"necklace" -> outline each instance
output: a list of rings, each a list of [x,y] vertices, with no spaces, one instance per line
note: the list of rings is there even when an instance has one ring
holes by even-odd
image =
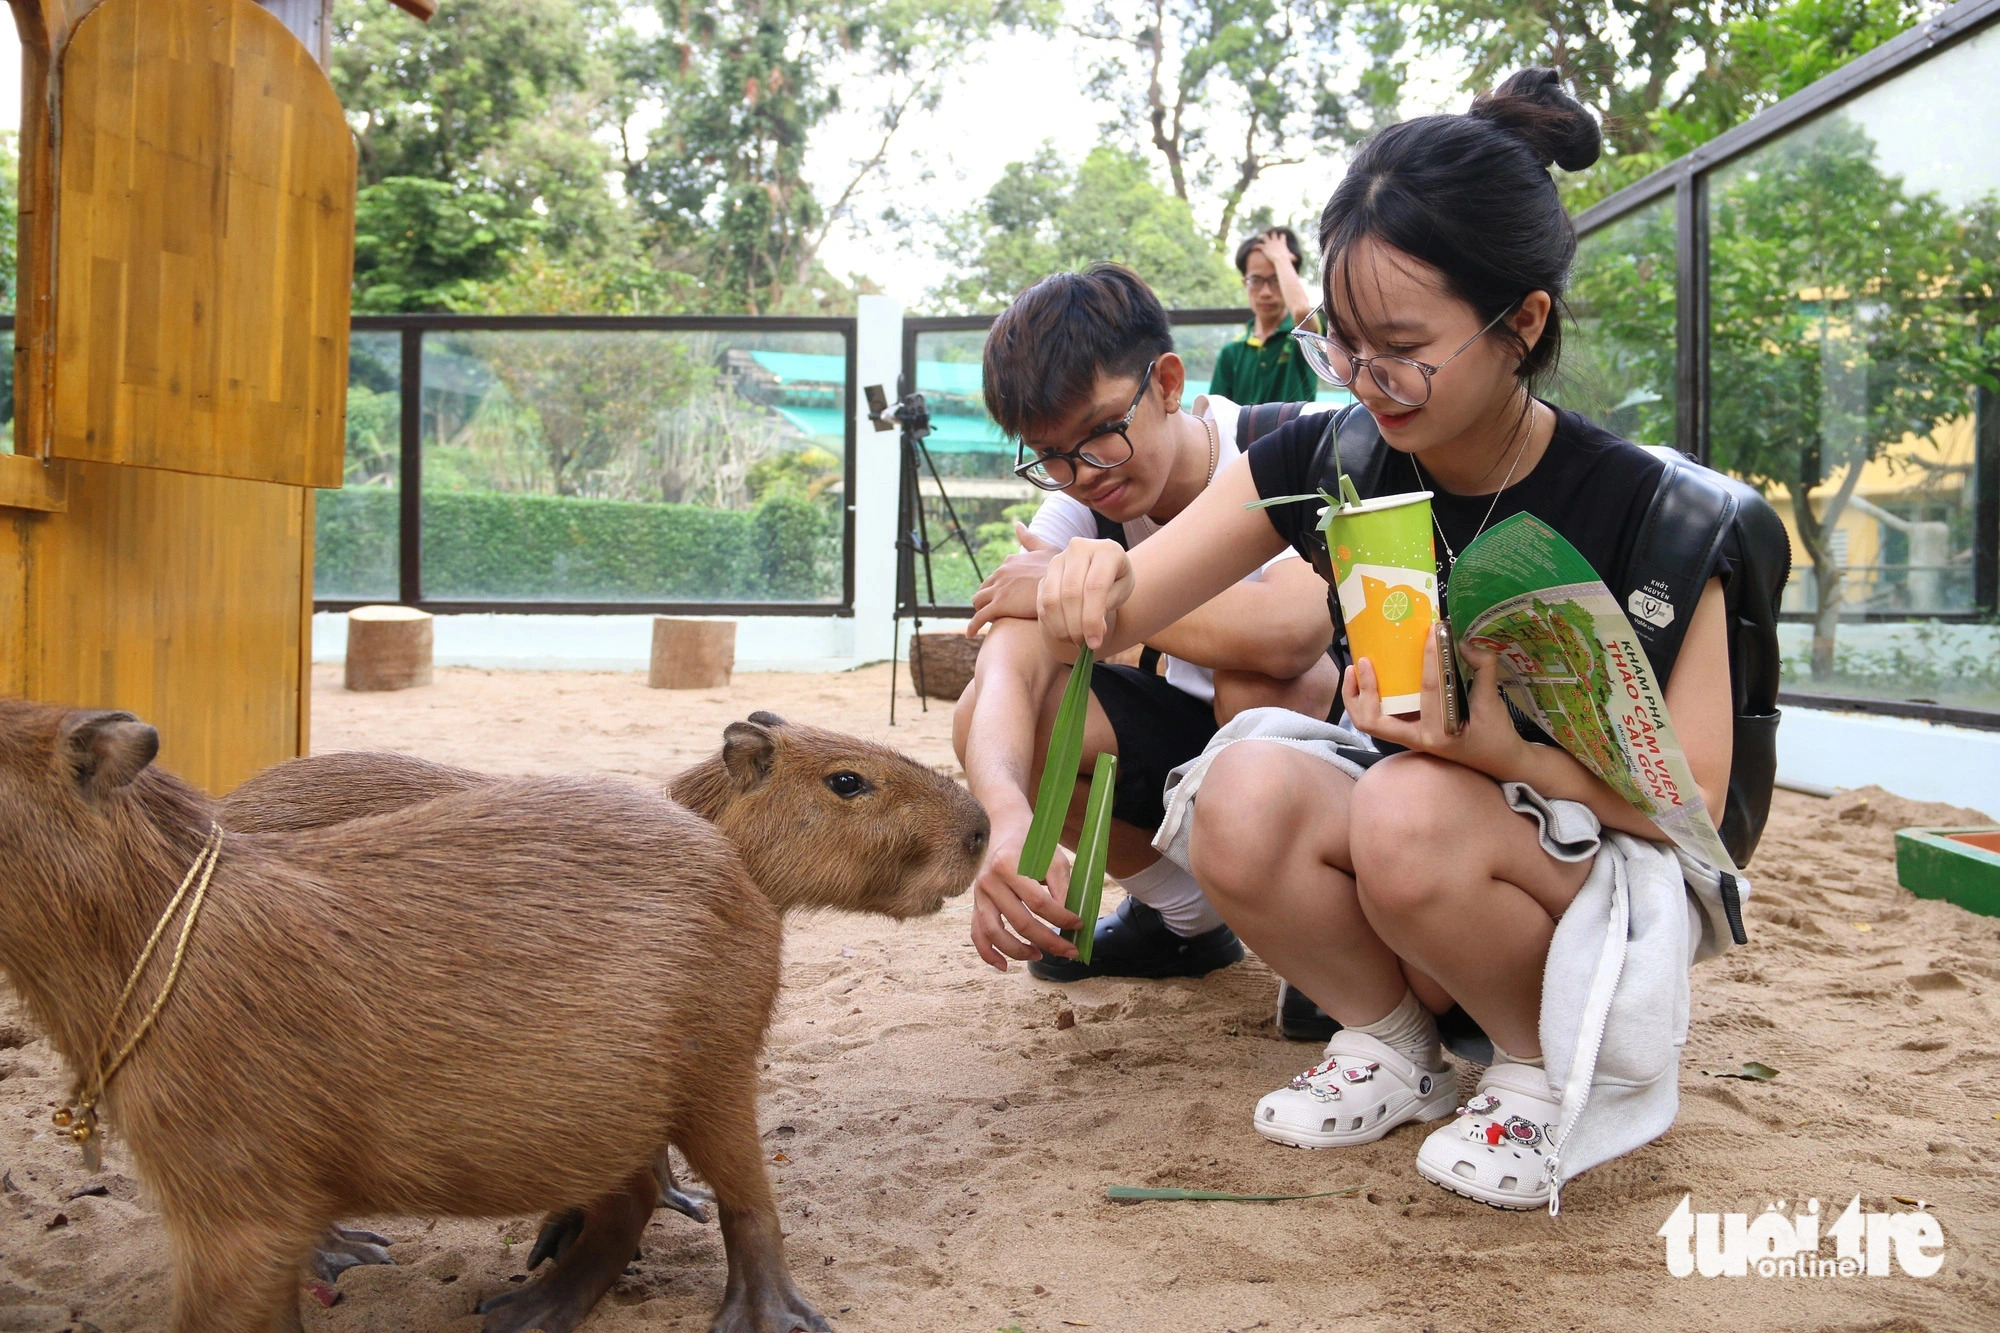
[[[1219,459],[1219,433],[1213,420],[1209,418],[1202,418],[1205,427],[1210,439],[1211,447],[1204,490],[1213,482]]]
[[[148,1032],[168,1001],[180,974],[190,936],[202,906],[220,853],[224,830],[212,822],[210,835],[153,929],[106,1023],[89,1071],[78,1078],[70,1102],[53,1114],[53,1123],[82,1148],[87,1169],[94,1171],[100,1168],[101,1139],[96,1109],[111,1081]],[[112,1046],[117,1026],[165,932],[193,886],[194,891],[173,952],[169,970],[154,1001],[134,1031],[113,1056]]]
[[[1496,509],[1499,497],[1508,487],[1531,435],[1531,431],[1524,433],[1522,440],[1515,450],[1513,460],[1499,489],[1495,491],[1486,512],[1468,543],[1468,547],[1483,531]],[[1458,557],[1445,534],[1433,508],[1432,513],[1434,527],[1447,555],[1447,562],[1444,576],[1440,581],[1439,591],[1440,605],[1444,603],[1451,575]],[[1424,479],[1414,454],[1408,455],[1419,489],[1424,489]]]

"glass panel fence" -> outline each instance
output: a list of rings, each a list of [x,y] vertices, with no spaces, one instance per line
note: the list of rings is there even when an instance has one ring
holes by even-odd
[[[399,594],[401,338],[397,332],[351,332],[343,488],[316,493],[315,598],[327,600],[395,601]]]
[[[434,331],[424,335],[422,577],[425,600],[685,602],[838,602],[842,596],[842,480],[846,422],[845,341],[839,333],[556,331]]]
[[[1795,570],[1783,606],[1811,620],[1786,626],[1786,688],[1988,708],[2000,706],[2000,634],[1990,625],[1855,623],[1974,610],[1974,543],[1991,543],[1995,533],[1975,534],[1975,444],[1995,396],[1978,388],[2000,362],[1994,274],[2000,270],[2000,102],[1989,95],[2000,75],[2000,29],[1990,29],[1733,162],[1710,177],[1711,443],[1713,463],[1762,487],[1791,530]]]
[[[1676,221],[1672,194],[1590,233],[1580,243],[1569,296],[1573,324],[1566,330],[1561,371],[1549,399],[1580,413],[1637,444],[1674,446],[1676,442]]]
[[[1018,549],[1012,523],[1029,520],[1045,494],[1012,474],[1016,450],[985,414],[981,361],[986,335],[983,330],[918,332],[916,339],[917,381],[931,411],[933,432],[927,442],[945,489],[976,554],[979,573],[990,573],[1006,555]],[[931,564],[936,596],[931,602],[919,564],[916,591],[921,604],[947,607],[968,605],[979,581],[962,545],[953,537],[950,515],[928,473],[922,477],[925,521],[933,550]],[[1221,347],[1245,335],[1242,323],[1174,323],[1175,348],[1187,365],[1186,403],[1207,392]],[[1321,400],[1349,402],[1344,391],[1322,384]]]

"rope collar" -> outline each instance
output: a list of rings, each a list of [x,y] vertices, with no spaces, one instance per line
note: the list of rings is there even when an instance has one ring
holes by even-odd
[[[110,1082],[149,1031],[170,998],[181,971],[187,946],[220,854],[223,832],[219,824],[211,823],[211,833],[156,924],[131,971],[96,1046],[88,1073],[78,1078],[69,1103],[54,1113],[52,1121],[82,1148],[86,1167],[93,1171],[101,1168],[101,1134],[98,1128],[97,1108]],[[167,976],[145,1016],[114,1055],[110,1053],[118,1025],[170,922],[180,910],[185,899],[188,903]]]

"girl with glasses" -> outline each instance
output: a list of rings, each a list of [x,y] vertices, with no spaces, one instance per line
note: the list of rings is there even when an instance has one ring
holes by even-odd
[[[1491,661],[1467,654],[1476,679],[1463,732],[1446,731],[1434,648],[1418,715],[1385,715],[1368,660],[1347,670],[1341,691],[1349,725],[1373,740],[1339,762],[1295,745],[1218,737],[1189,820],[1185,852],[1208,899],[1247,945],[1340,1023],[1321,1063],[1255,1104],[1255,1131],[1293,1147],[1334,1148],[1371,1142],[1409,1122],[1449,1117],[1461,1099],[1434,1017],[1458,1006],[1490,1037],[1495,1055],[1459,1118],[1413,1141],[1420,1175],[1497,1208],[1530,1208],[1549,1202],[1562,1095],[1545,1069],[1543,990],[1575,981],[1546,971],[1558,920],[1606,856],[1610,831],[1632,836],[1630,856],[1669,857],[1661,831],[1566,752],[1508,715]],[[1536,396],[1559,362],[1563,292],[1577,244],[1548,167],[1582,170],[1599,156],[1599,129],[1548,70],[1525,70],[1459,115],[1431,116],[1385,128],[1359,151],[1320,219],[1322,333],[1295,335],[1321,377],[1354,393],[1388,447],[1371,493],[1432,492],[1442,613],[1449,613],[1450,565],[1480,531],[1516,513],[1531,513],[1568,538],[1612,589],[1632,586],[1635,535],[1667,465],[1650,453]],[[1052,563],[1040,589],[1041,629],[1055,651],[1115,651],[1168,622],[1287,545],[1310,554],[1318,537],[1316,503],[1248,509],[1250,502],[1309,491],[1320,425],[1306,418],[1259,440],[1172,527],[1130,554],[1107,542],[1075,543]],[[1731,762],[1732,697],[1718,567],[1701,597],[1665,691],[1672,721],[1709,809],[1721,810]],[[1590,1084],[1591,1104],[1626,1108],[1618,1153],[1663,1132],[1677,1102],[1671,1015],[1659,1016],[1657,1037],[1619,1089]],[[1560,824],[1578,835],[1560,842],[1545,830]]]

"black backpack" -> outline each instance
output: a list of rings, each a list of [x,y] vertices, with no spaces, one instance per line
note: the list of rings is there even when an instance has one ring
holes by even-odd
[[[1775,779],[1780,655],[1776,630],[1778,606],[1792,564],[1788,535],[1771,505],[1753,488],[1671,450],[1653,449],[1668,465],[1642,526],[1631,568],[1646,571],[1643,584],[1611,589],[1628,608],[1635,595],[1687,611],[1659,625],[1636,614],[1629,617],[1661,682],[1670,679],[1692,611],[1709,577],[1722,576],[1728,624],[1734,721],[1732,768],[1719,830],[1724,846],[1739,866],[1748,864],[1766,822]],[[1341,462],[1364,494],[1379,493],[1381,472],[1389,454],[1371,415],[1356,404],[1329,414],[1310,468],[1314,485],[1338,493],[1333,444],[1337,434]],[[1265,404],[1243,410],[1237,426],[1240,448],[1299,415],[1306,404]],[[1333,654],[1344,666],[1348,658],[1338,600],[1329,586],[1329,607],[1336,631]],[[1733,883],[1727,885],[1732,931],[1743,943]],[[1324,548],[1308,554],[1323,578],[1332,579]]]

